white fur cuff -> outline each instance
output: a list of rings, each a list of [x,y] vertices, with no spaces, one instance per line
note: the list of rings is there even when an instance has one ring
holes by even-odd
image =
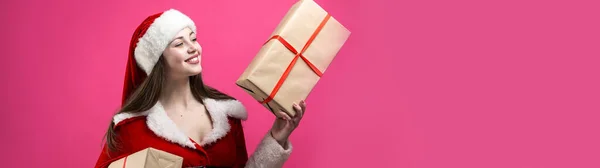
[[[289,149],[285,149],[271,136],[268,132],[249,159],[246,165],[246,168],[278,168],[282,167],[289,157],[292,151],[292,146],[290,141],[288,140],[285,146]]]

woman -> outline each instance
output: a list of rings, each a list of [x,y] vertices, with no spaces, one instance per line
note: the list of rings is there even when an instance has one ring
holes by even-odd
[[[292,117],[282,112],[278,112],[281,117],[276,119],[271,129],[264,137],[254,153],[249,158],[246,150],[244,132],[241,123],[247,116],[244,106],[238,101],[231,97],[203,84],[200,65],[202,50],[196,39],[196,28],[194,23],[187,15],[173,9],[147,17],[136,30],[131,40],[129,58],[127,65],[122,108],[113,118],[106,134],[106,143],[95,167],[104,168],[114,161],[149,147],[159,149],[183,157],[183,167],[281,167],[290,155],[292,148],[288,138],[301,119],[306,106],[303,100],[293,106],[298,114]]]

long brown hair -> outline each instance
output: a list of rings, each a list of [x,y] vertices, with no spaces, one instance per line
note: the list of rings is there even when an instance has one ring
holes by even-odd
[[[154,106],[158,102],[161,91],[166,79],[165,76],[165,61],[162,56],[161,56],[150,74],[135,90],[127,99],[120,110],[114,115],[121,113],[140,113],[148,110]],[[234,98],[204,84],[200,73],[194,76],[190,76],[189,79],[191,90],[194,98],[203,103],[202,98],[222,99],[234,99]],[[115,123],[111,121],[105,136],[108,149],[108,153],[114,152],[119,150],[118,131],[114,129]]]

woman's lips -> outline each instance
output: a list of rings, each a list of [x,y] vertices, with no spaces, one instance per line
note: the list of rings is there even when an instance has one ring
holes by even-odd
[[[184,61],[191,64],[198,64],[199,63],[199,59],[198,56],[195,56],[190,58],[186,60]]]

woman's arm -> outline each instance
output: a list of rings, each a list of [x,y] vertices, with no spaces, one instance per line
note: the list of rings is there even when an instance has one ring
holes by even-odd
[[[109,151],[107,142],[104,143],[103,148],[100,154],[96,163],[95,168],[106,168],[113,162],[136,152],[143,149],[143,146],[136,145],[136,142],[140,142],[139,137],[139,132],[134,130],[141,130],[139,126],[145,126],[145,121],[144,123],[141,117],[132,118],[121,123],[131,123],[135,121],[137,122],[136,125],[127,124],[123,124],[119,126],[115,127],[114,132],[115,132],[114,137],[115,137],[114,142],[118,142],[117,146],[119,146],[118,150],[113,151]]]
[[[235,168],[277,168],[282,167],[289,157],[291,153],[292,149],[291,143],[288,141],[285,148],[280,145],[271,135],[270,132],[266,134],[256,149],[248,159],[248,157],[245,142],[244,130],[242,129],[241,120],[236,120],[235,128],[236,132],[236,138],[237,158]]]
[[[120,151],[108,151],[108,144],[105,142],[101,152],[96,163],[95,168],[107,168],[111,163],[124,157],[132,153],[133,152],[128,151],[127,148],[119,150]],[[122,135],[125,136],[127,135]]]
[[[304,101],[300,101],[300,103],[294,105],[294,107],[296,114],[293,118],[282,112],[278,112],[282,117],[276,119],[271,129],[264,137],[252,155],[247,160],[245,166],[247,168],[251,168],[264,167],[268,168],[277,167],[282,167],[289,157],[292,151],[292,146],[288,138],[298,125],[304,114],[306,108],[306,104]],[[241,121],[238,120],[237,127],[238,132],[236,136],[238,145],[236,146],[239,148],[244,148],[244,155],[246,155],[244,134],[241,125]],[[248,157],[243,157],[244,159],[240,160],[239,163],[243,162]]]
[[[256,149],[249,159],[247,163],[246,168],[256,168],[260,167],[273,168],[278,168],[282,167],[289,157],[292,151],[292,146],[290,142],[286,141],[285,148],[278,143],[272,136],[270,132],[264,136],[261,142]]]

